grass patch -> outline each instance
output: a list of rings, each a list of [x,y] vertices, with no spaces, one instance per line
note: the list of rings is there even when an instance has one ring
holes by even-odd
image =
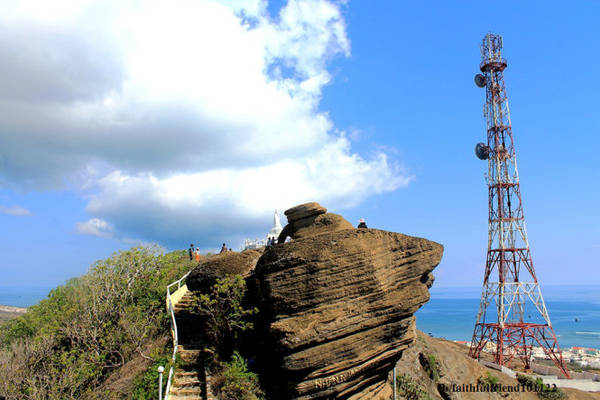
[[[429,377],[431,379],[435,382],[439,380],[441,376],[439,364],[437,359],[434,354],[430,354],[426,355],[422,353],[419,353],[419,361],[422,367]]]
[[[487,386],[491,389],[488,391],[495,391],[493,392],[499,391],[499,378],[487,371],[485,376],[480,376],[477,381],[478,384],[482,386]]]
[[[408,375],[398,375],[396,383],[398,394],[402,398],[408,400],[431,400],[431,398],[427,392],[417,383]]]

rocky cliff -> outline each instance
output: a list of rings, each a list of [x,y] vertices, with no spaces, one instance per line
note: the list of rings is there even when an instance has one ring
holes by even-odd
[[[258,260],[262,254],[262,251],[254,250],[248,250],[241,252],[226,252],[205,258],[200,262],[196,268],[191,271],[186,281],[189,290],[196,292],[201,292],[208,293],[211,286],[215,283],[217,279],[222,278],[228,275],[234,275],[238,274],[247,277],[253,270]]]
[[[265,249],[264,253],[248,252],[207,260],[188,279],[188,287],[193,290],[206,290],[207,284],[218,276],[238,270],[247,276],[248,302],[260,310],[251,342],[268,396],[273,399],[389,399],[392,390],[387,377],[402,354],[415,340],[415,319],[413,315],[429,298],[428,290],[433,281],[432,271],[440,262],[443,251],[442,245],[428,240],[375,229],[357,229],[339,215],[329,213],[317,203],[308,203],[285,211],[288,222],[275,245]],[[293,239],[284,244],[287,236]]]
[[[388,374],[403,352],[415,340],[415,320],[413,315],[429,298],[428,289],[433,281],[432,271],[442,258],[443,246],[427,240],[375,229],[355,229],[340,216],[326,213],[313,203],[285,211],[291,221],[281,234],[290,236],[295,240],[268,248],[258,262],[252,278],[251,286],[261,312],[259,328],[262,332],[262,364],[269,366],[266,376],[277,377],[268,383],[274,398],[315,399],[319,398],[388,399],[391,388],[386,382]]]

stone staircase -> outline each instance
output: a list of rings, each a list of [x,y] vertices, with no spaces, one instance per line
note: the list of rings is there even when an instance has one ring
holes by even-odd
[[[181,360],[181,365],[174,372],[173,380],[169,395],[169,400],[217,400],[210,390],[210,377],[207,375],[203,355],[206,355],[206,347],[204,343],[198,341],[197,334],[194,336],[194,320],[189,311],[193,295],[188,290],[179,301],[174,306],[174,310],[178,331],[178,354]]]

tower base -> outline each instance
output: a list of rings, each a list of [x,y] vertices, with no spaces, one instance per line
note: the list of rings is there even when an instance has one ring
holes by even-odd
[[[547,355],[567,378],[571,378],[569,371],[566,367],[554,332],[551,326],[544,324],[518,322],[516,323],[505,323],[503,327],[496,323],[476,323],[469,353],[472,358],[479,359],[481,351],[485,349],[487,344],[491,344],[490,352],[498,365],[508,365],[516,356],[523,362],[525,369],[530,369],[531,356],[534,345],[540,346]]]

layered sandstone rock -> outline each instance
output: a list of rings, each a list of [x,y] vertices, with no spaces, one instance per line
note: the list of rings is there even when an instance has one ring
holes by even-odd
[[[205,293],[208,293],[211,286],[215,283],[218,278],[222,278],[226,276],[238,274],[247,277],[255,266],[257,261],[261,255],[263,251],[253,250],[246,250],[242,252],[228,252],[204,258],[194,270],[192,270],[186,281],[189,290]]]
[[[260,343],[259,360],[270,396],[279,399],[389,399],[391,387],[385,380],[404,350],[415,340],[413,313],[429,299],[428,289],[433,281],[432,271],[442,258],[443,246],[428,240],[375,229],[355,229],[340,216],[326,213],[325,209],[315,202],[286,211],[289,223],[283,230],[295,240],[268,248],[259,260],[249,282],[251,297],[260,310],[257,332]]]
[[[353,228],[351,224],[339,215],[331,213],[327,213],[327,209],[315,202],[311,202],[296,206],[285,211],[288,222],[280,234],[278,239],[278,243],[284,243],[288,236],[293,239],[297,239],[310,236],[321,233],[338,231],[344,229],[349,229]]]

